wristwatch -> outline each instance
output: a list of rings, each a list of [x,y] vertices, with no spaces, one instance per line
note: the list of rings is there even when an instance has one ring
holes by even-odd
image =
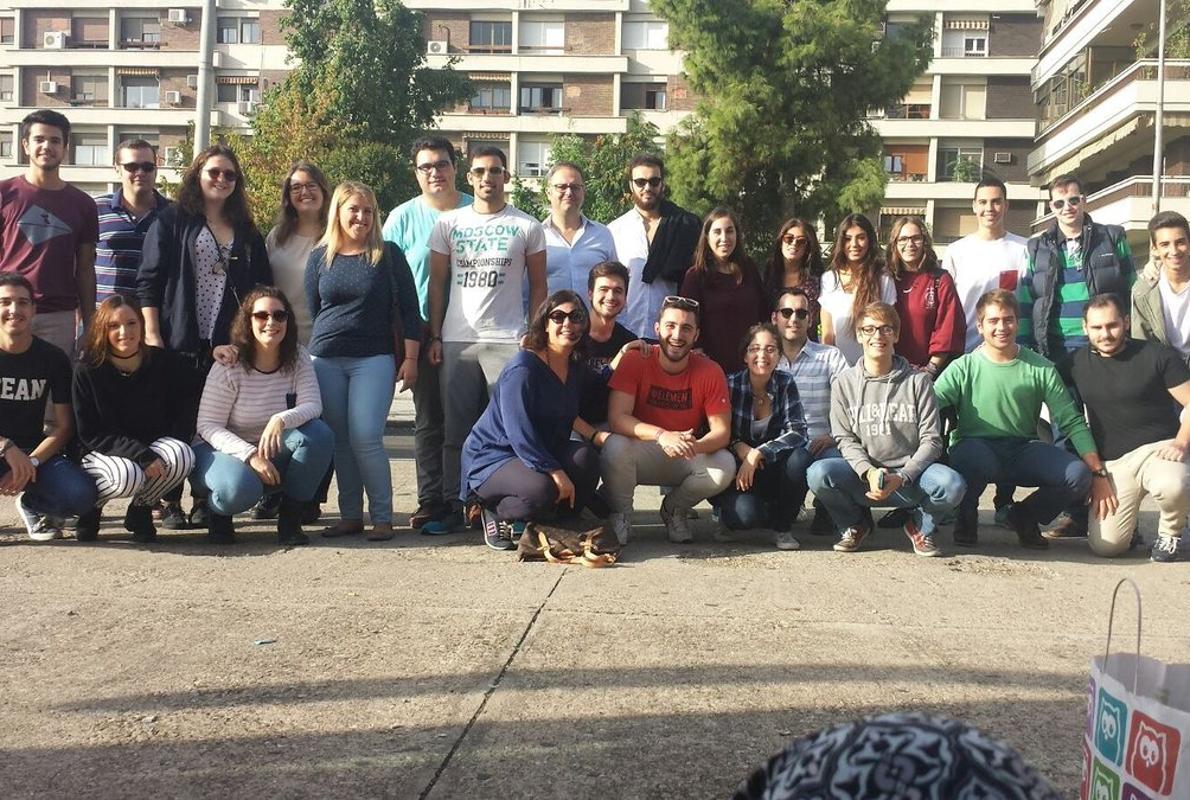
[[[40,460],[36,457],[30,457],[29,460],[34,468],[38,468],[41,464]]]
[[[1109,478],[1109,473],[1106,467],[1102,467],[1097,470],[1092,471],[1092,476],[1100,478]]]

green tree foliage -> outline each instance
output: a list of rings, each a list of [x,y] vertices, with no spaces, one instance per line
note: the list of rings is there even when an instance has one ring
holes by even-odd
[[[407,9],[396,0],[287,0],[286,39],[297,65],[286,81],[270,90],[252,123],[252,136],[229,137],[247,172],[249,193],[258,222],[264,227],[275,215],[280,202],[279,187],[294,160],[308,160],[322,167],[332,185],[347,179],[364,181],[375,189],[383,211],[417,192],[407,146],[432,125],[434,115],[466,98],[471,91],[466,77],[451,70],[430,69],[425,63],[421,13]]]
[[[653,0],[650,7],[669,22],[669,46],[686,51],[684,68],[691,86],[701,96],[696,110],[670,137],[667,164],[675,200],[698,213],[722,202],[738,209],[754,243],[773,233],[783,218],[795,214],[810,218],[825,217],[829,223],[848,212],[870,210],[880,204],[887,179],[882,166],[880,139],[867,121],[868,112],[899,102],[931,60],[932,22],[927,18],[882,37],[879,28],[887,2],[881,0]]]

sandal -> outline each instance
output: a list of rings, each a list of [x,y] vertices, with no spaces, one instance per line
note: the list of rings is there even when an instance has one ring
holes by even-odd
[[[386,541],[393,539],[396,534],[391,524],[381,524],[374,524],[372,530],[367,534],[366,539],[373,542]]]
[[[362,521],[341,520],[341,521],[332,526],[326,528],[321,532],[321,536],[325,538],[335,538],[356,535],[360,534],[364,532],[364,527]]]

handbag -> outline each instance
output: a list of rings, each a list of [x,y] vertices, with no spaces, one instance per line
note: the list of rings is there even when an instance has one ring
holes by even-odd
[[[1087,700],[1087,717],[1083,740],[1083,772],[1080,800],[1149,800],[1190,798],[1190,664],[1167,664],[1141,654],[1141,601],[1139,589],[1131,579],[1121,579],[1113,592],[1105,654],[1092,658]],[[1135,653],[1110,653],[1116,599],[1123,584],[1130,584],[1137,598],[1137,636]]]
[[[518,541],[518,561],[545,561],[556,564],[576,564],[592,568],[611,566],[616,563],[621,547],[617,538],[604,526],[580,532],[557,526],[529,522]]]

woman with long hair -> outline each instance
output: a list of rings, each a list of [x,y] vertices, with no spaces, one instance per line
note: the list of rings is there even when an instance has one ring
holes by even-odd
[[[76,535],[80,541],[96,540],[103,506],[114,499],[131,498],[123,523],[135,542],[148,543],[157,540],[150,509],[170,490],[180,487],[194,466],[195,456],[188,443],[193,433],[195,403],[201,387],[190,367],[177,354],[145,344],[143,313],[135,300],[116,293],[100,303],[85,332],[81,358],[73,377],[73,404],[82,469],[95,481],[98,494],[96,508],[80,517]]]
[[[552,293],[533,315],[523,347],[502,370],[487,409],[465,440],[462,456],[463,500],[477,499],[481,505],[485,542],[494,549],[513,549],[525,522],[549,518],[557,514],[576,515],[587,505],[599,480],[600,461],[596,450],[610,434],[595,430],[577,417],[583,384],[583,343],[589,327],[589,315],[581,298],[569,289]],[[572,430],[581,433],[582,441],[571,439]]]
[[[726,372],[734,371],[738,360],[738,342],[750,326],[765,319],[770,311],[758,270],[745,250],[742,233],[736,215],[724,206],[712,210],[704,219],[693,265],[687,271],[679,291],[680,295],[697,301],[702,309],[698,346]]]
[[[809,338],[813,341],[819,341],[820,308],[818,299],[821,292],[821,281],[824,270],[821,248],[814,225],[797,217],[785,220],[779,229],[763,276],[767,300],[773,305],[785,289],[801,288],[810,302]]]
[[[397,379],[410,389],[416,380],[421,328],[418,300],[410,268],[400,249],[381,238],[375,194],[365,183],[344,182],[335,189],[331,201],[326,232],[309,257],[305,280],[306,299],[314,318],[310,344],[327,422],[336,436],[334,465],[338,484],[340,521],[322,534],[331,537],[363,533],[363,497],[366,489],[372,526],[368,539],[379,542],[394,536],[390,462],[383,446],[383,434]]]
[[[907,359],[911,365],[936,378],[949,361],[964,352],[966,334],[964,313],[951,275],[941,268],[928,231],[923,220],[917,217],[901,216],[893,223],[886,250],[886,262],[897,289],[896,308],[901,320],[901,334],[896,346],[897,353]]]
[[[201,384],[222,346],[229,343],[231,323],[245,295],[256,285],[272,285],[273,279],[265,243],[254,223],[244,185],[244,175],[234,151],[217,143],[197,154],[183,175],[176,203],[162,210],[146,235],[136,289],[145,318],[145,337],[147,344],[180,353],[190,364]],[[187,528],[188,524],[179,504],[180,492],[167,494],[162,520],[164,528]],[[205,525],[205,508],[196,502],[189,524]]]
[[[307,346],[311,335],[312,317],[310,310],[303,300],[305,293],[305,274],[310,252],[325,235],[331,192],[324,174],[316,165],[306,162],[295,162],[281,185],[281,204],[276,221],[265,240],[275,285],[295,300],[294,310],[299,342]]]
[[[198,410],[197,430],[202,441],[195,446],[196,462],[192,480],[194,495],[208,498],[210,508],[209,535],[212,542],[229,543],[235,540],[232,516],[253,507],[266,493],[283,492],[277,524],[278,542],[286,546],[306,544],[309,540],[301,531],[301,509],[314,495],[330,462],[334,444],[332,431],[318,418],[323,409],[318,384],[308,352],[299,343],[292,321],[292,307],[283,292],[273,287],[258,287],[247,294],[233,322],[232,341],[239,351],[236,365],[214,364],[207,378]]]
[[[820,299],[823,343],[837,346],[851,365],[857,362],[863,353],[853,329],[853,320],[872,302],[896,303],[895,286],[885,271],[879,252],[877,233],[870,220],[862,214],[854,213],[846,216],[838,225],[829,268],[823,276]]]

